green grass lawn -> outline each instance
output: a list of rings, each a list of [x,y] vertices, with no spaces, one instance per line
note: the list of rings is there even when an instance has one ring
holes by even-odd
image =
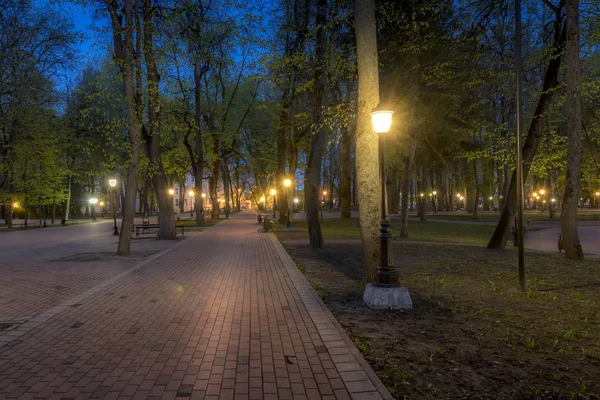
[[[443,244],[412,243],[394,242],[394,263],[400,274],[400,281],[409,289],[414,305],[412,312],[371,311],[362,303],[361,247],[355,242],[339,242],[314,252],[305,244],[281,238],[283,245],[395,398],[402,399],[596,399],[600,392],[600,329],[600,267],[597,259],[588,259],[583,262],[568,261],[560,254],[526,253],[526,291],[519,290],[516,252]]]
[[[486,212],[484,213],[480,213],[477,218],[474,219],[472,213],[464,214],[465,213],[457,214],[441,214],[427,213],[427,219],[448,220],[471,221],[475,222],[479,221],[484,222],[498,222],[500,215],[497,213],[490,213]],[[526,212],[524,215],[525,220],[539,221],[560,221],[560,213],[556,212],[553,220],[549,216],[548,212]],[[600,209],[596,212],[592,211],[579,213],[576,220],[585,221],[594,220],[594,214],[600,215]]]
[[[425,222],[409,220],[409,240],[417,240],[443,242],[457,243],[481,245],[486,245],[494,229],[494,226],[484,225],[463,224],[436,222]],[[324,238],[339,238],[360,239],[360,226],[358,218],[343,219],[337,218],[325,218],[321,226]],[[284,225],[276,224],[274,228],[277,235],[283,238],[305,238],[307,235],[307,222],[303,219],[293,220],[294,232],[283,232]],[[390,227],[393,237],[398,237],[399,231],[399,221],[392,219]]]

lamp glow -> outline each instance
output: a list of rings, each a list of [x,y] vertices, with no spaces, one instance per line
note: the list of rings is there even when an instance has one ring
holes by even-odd
[[[298,198],[295,198],[294,201],[296,204],[300,201],[299,200]]]
[[[393,111],[387,109],[379,104],[371,113],[373,127],[376,133],[387,133],[391,127]]]
[[[12,204],[13,208],[18,208],[19,207],[19,203],[17,202],[15,202]]]
[[[168,192],[171,196],[172,195],[174,194],[174,189],[169,189]]]
[[[291,184],[291,180],[289,179],[285,179],[284,181],[284,185],[285,187],[289,187]]]
[[[195,194],[194,191],[189,191],[189,193],[188,193],[190,197],[194,197]]]
[[[117,184],[117,180],[113,178],[111,179],[109,179],[109,185],[114,188]]]
[[[271,189],[270,192],[271,195],[275,195],[276,194],[276,190],[275,189]]]
[[[90,198],[89,201],[90,204],[96,204],[98,203],[98,199],[96,198]]]

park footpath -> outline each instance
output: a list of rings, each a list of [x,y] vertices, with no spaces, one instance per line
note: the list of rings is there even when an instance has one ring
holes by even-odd
[[[255,213],[245,212],[172,246],[57,305],[49,305],[46,310],[25,321],[15,329],[0,332],[0,399],[93,399],[348,399],[390,399],[390,395],[272,233],[259,233]]]

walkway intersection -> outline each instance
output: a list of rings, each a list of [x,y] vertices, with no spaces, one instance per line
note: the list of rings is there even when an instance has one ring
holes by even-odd
[[[258,233],[255,214],[242,213],[122,271],[117,271],[105,280],[57,305],[51,304],[26,318],[15,329],[0,331],[0,398],[89,399],[160,399],[378,399],[391,397],[302,275],[272,233]]]

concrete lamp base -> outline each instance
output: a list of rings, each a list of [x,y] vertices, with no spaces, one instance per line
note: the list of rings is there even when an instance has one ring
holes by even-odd
[[[390,309],[394,310],[399,309],[404,309],[408,310],[412,309],[412,301],[407,288],[402,286],[392,287],[383,287],[370,283],[366,287],[363,296],[363,300],[369,308],[376,310],[385,310]]]

